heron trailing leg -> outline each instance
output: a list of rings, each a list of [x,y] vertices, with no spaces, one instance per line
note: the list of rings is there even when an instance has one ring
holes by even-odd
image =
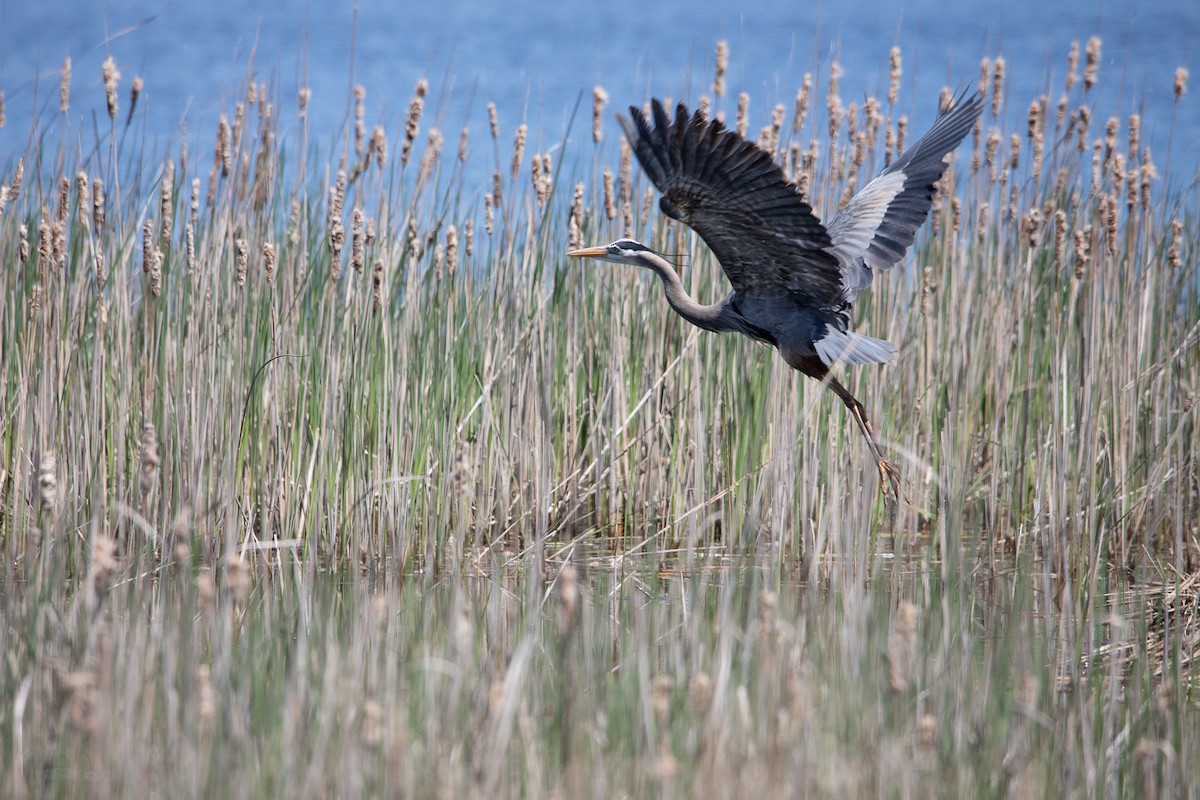
[[[792,364],[804,374],[827,384],[829,388],[839,396],[858,425],[876,462],[881,478],[880,490],[886,494],[890,491],[893,496],[899,498],[900,494],[899,469],[884,457],[876,439],[864,408],[854,395],[831,374],[828,367],[816,357],[809,356],[799,359],[800,365]]]

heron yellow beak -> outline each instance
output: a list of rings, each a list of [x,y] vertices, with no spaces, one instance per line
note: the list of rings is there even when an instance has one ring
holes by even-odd
[[[566,256],[571,257],[603,258],[608,255],[607,247],[602,246],[569,250]]]

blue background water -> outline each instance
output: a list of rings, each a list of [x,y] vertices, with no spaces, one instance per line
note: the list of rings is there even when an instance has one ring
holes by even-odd
[[[57,116],[59,71],[65,55],[73,57],[72,115],[104,114],[99,65],[110,50],[122,72],[121,114],[127,109],[129,84],[136,74],[146,81],[136,121],[152,137],[176,137],[181,118],[208,147],[218,113],[230,112],[253,52],[257,77],[279,87],[287,136],[298,86],[311,85],[313,136],[330,142],[351,111],[350,88],[356,82],[367,86],[367,126],[384,121],[395,144],[415,82],[423,76],[431,81],[428,125],[439,125],[451,150],[464,121],[480,134],[485,130],[484,103],[495,100],[506,140],[521,120],[530,123],[530,147],[541,148],[561,139],[572,107],[583,97],[576,137],[587,136],[591,86],[600,83],[609,91],[611,112],[654,94],[693,99],[710,88],[716,39],[728,39],[731,51],[727,106],[741,89],[750,92],[756,131],[777,101],[790,107],[804,71],[815,72],[822,93],[833,56],[844,66],[841,93],[846,102],[886,91],[888,49],[895,43],[903,49],[904,73],[900,110],[910,114],[915,132],[929,120],[942,84],[960,86],[976,80],[981,57],[1003,54],[1008,63],[1010,115],[1018,125],[1030,100],[1049,88],[1052,104],[1060,92],[1069,42],[1099,35],[1104,40],[1100,82],[1090,102],[1100,125],[1108,115],[1143,111],[1145,132],[1160,163],[1172,112],[1172,76],[1177,66],[1190,67],[1193,91],[1179,106],[1172,152],[1192,172],[1200,145],[1200,71],[1197,66],[1200,2],[1181,0],[1095,2],[1028,0],[895,0],[890,2],[763,0],[751,3],[564,0],[551,4],[464,0],[412,3],[330,3],[290,0],[256,3],[233,2],[0,0],[0,88],[6,92],[8,125],[0,131],[0,162],[26,145],[35,102],[48,126]]]

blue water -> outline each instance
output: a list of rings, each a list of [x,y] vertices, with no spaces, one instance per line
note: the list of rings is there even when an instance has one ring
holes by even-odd
[[[887,51],[895,43],[903,50],[904,76],[900,105],[918,131],[931,118],[941,85],[961,86],[977,79],[980,57],[1004,54],[1008,64],[1010,117],[1019,124],[1031,99],[1050,88],[1052,104],[1060,92],[1069,42],[1097,35],[1103,39],[1102,66],[1091,103],[1096,120],[1141,110],[1147,139],[1160,163],[1173,108],[1172,77],[1177,66],[1189,67],[1193,91],[1179,104],[1172,154],[1191,173],[1200,151],[1200,3],[1193,0],[1043,1],[847,0],[760,0],[752,3],[565,0],[547,5],[480,0],[403,3],[350,3],[106,0],[0,0],[0,88],[6,95],[8,124],[0,132],[0,164],[27,144],[35,102],[45,127],[57,116],[59,74],[64,56],[73,58],[72,115],[105,115],[99,65],[110,51],[122,72],[122,116],[133,76],[143,76],[145,87],[134,122],[152,138],[177,137],[181,119],[206,148],[211,145],[217,114],[231,111],[253,55],[256,76],[279,89],[285,136],[294,131],[294,100],[299,85],[312,87],[311,133],[330,142],[351,111],[350,87],[357,82],[367,86],[367,122],[385,122],[393,144],[402,136],[403,116],[416,81],[427,76],[431,85],[428,125],[438,125],[453,150],[460,126],[468,122],[480,148],[486,101],[496,101],[507,141],[520,121],[529,123],[531,149],[543,148],[562,139],[571,109],[584,98],[573,136],[588,136],[591,86],[602,83],[611,97],[610,112],[654,94],[693,99],[710,88],[716,39],[730,42],[727,108],[741,89],[750,92],[756,131],[777,101],[789,108],[804,71],[816,72],[822,94],[831,58],[838,57],[844,70],[840,92],[846,102],[887,91]],[[609,114],[608,141],[616,140]]]

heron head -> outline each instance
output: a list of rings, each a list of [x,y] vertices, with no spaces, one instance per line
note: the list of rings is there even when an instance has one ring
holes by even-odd
[[[612,262],[645,266],[646,264],[643,254],[653,252],[650,248],[636,241],[629,239],[619,239],[607,245],[571,250],[566,254],[570,257],[592,258]]]

